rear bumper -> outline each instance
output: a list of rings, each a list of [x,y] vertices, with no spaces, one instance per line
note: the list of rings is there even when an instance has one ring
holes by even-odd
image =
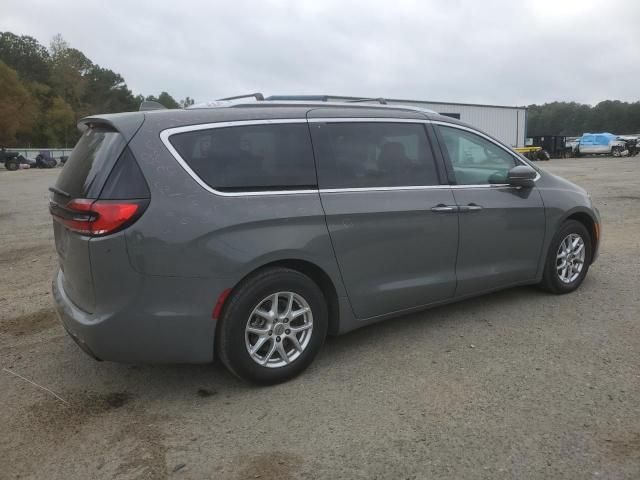
[[[52,283],[52,290],[56,311],[67,332],[86,353],[96,359],[128,363],[207,363],[213,361],[213,345],[215,330],[215,321],[209,316],[159,310],[151,311],[147,308],[135,308],[135,304],[118,312],[105,314],[85,312],[74,305],[65,292],[63,286],[63,273],[57,270]],[[157,293],[162,297],[162,292]]]

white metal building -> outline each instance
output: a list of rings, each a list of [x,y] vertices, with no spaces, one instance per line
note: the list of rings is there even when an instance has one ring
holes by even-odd
[[[527,115],[527,107],[517,107],[490,105],[413,100],[391,99],[385,99],[388,104],[397,104],[412,105],[427,108],[442,114],[453,117],[478,128],[492,135],[508,145],[515,147],[525,146]],[[328,101],[346,101],[358,99],[356,97],[323,95],[316,98]]]

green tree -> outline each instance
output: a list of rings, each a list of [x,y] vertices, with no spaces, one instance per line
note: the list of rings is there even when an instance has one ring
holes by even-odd
[[[47,132],[46,113],[51,107],[55,96],[50,86],[44,83],[34,82],[29,83],[23,82],[26,89],[30,92],[36,113],[33,123],[28,131],[19,132],[17,136],[17,142],[24,145],[47,146],[51,145],[51,141],[53,140]]]
[[[15,70],[23,81],[33,81],[43,83],[48,83],[50,74],[49,69],[50,56],[47,49],[43,46],[35,39],[29,36],[18,36],[10,32],[0,32],[0,58],[6,65]]]
[[[606,100],[592,107],[588,105],[571,102],[553,102],[540,105],[529,105],[528,110],[528,136],[545,135],[558,135],[577,136],[587,132],[601,132],[605,131],[618,134],[640,133],[640,102],[630,103],[613,100]]]
[[[78,136],[76,126],[76,115],[72,108],[60,97],[55,97],[52,102],[51,106],[46,113],[45,118],[45,132],[48,139],[47,144],[56,144],[67,148],[76,142]]]
[[[0,32],[0,115],[0,141],[9,144],[31,145],[40,147],[73,145],[79,135],[76,126],[78,119],[91,114],[136,111],[145,97],[133,94],[120,74],[95,64],[79,50],[70,46],[59,33],[53,37],[48,50],[32,37],[16,35],[10,32]],[[168,108],[177,108],[194,103],[189,97],[179,102],[164,90],[157,98],[152,96],[147,99],[158,101]]]
[[[120,75],[108,69],[93,65],[89,71],[85,74],[86,90],[83,97],[83,103],[86,109],[90,110],[94,113],[112,112],[133,111],[138,110],[139,104]]]
[[[36,111],[35,102],[27,89],[21,84],[16,71],[8,67],[4,62],[0,61],[0,144],[10,146],[15,144],[17,134],[21,132],[25,132],[29,130],[35,121]]]
[[[157,97],[150,95],[146,97],[146,101],[153,101],[157,102],[161,104],[167,108],[172,109],[180,108],[180,104],[169,94],[164,91]]]
[[[76,49],[70,47],[58,33],[53,39],[50,46],[51,54],[51,76],[50,83],[56,95],[61,96],[74,110],[79,117],[98,112],[91,112],[90,109],[83,108],[83,99],[87,90],[87,80],[86,76],[94,65],[83,53]]]

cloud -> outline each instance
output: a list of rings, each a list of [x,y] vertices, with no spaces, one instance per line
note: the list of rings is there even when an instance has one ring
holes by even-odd
[[[593,103],[606,99],[640,100],[637,84],[640,77],[640,2],[580,0],[476,1],[258,1],[239,0],[230,2],[190,1],[176,2],[144,1],[77,2],[69,0],[4,0],[0,29],[34,36],[46,45],[56,32],[98,64],[121,73],[134,93],[157,94],[164,89],[179,99],[188,95],[202,101],[252,91],[268,94],[333,94],[518,105],[557,100],[571,100]]]

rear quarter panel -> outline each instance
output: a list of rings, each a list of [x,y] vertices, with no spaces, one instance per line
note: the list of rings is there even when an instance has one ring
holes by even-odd
[[[318,192],[291,195],[221,196],[204,189],[184,170],[159,139],[160,129],[151,122],[146,122],[130,144],[151,189],[151,203],[142,218],[127,230],[127,245],[131,263],[138,272],[151,276],[198,277],[204,279],[216,279],[215,285],[231,287],[247,274],[266,263],[286,259],[296,259],[310,261],[324,270],[333,281],[339,296],[345,295],[330,241]]]

